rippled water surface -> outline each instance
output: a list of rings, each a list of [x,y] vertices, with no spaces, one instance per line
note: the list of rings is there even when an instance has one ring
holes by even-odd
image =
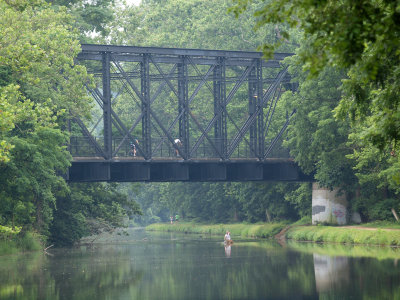
[[[224,246],[220,239],[212,238],[206,236],[150,233],[138,230],[129,230],[129,236],[121,235],[96,240],[94,245],[68,249],[50,249],[46,255],[40,252],[0,257],[0,299],[171,299],[175,300],[184,299],[400,299],[400,253],[398,249],[371,247],[349,247],[334,245],[295,244],[291,243],[281,245],[274,241],[238,240],[229,248]]]

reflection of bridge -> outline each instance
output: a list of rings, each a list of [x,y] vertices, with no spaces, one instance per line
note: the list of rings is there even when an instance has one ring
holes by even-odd
[[[71,142],[69,148],[74,158],[69,174],[69,181],[185,181],[308,180],[288,157],[287,151],[280,148],[281,138],[294,112],[289,113],[276,106],[281,92],[293,88],[286,69],[281,65],[281,61],[291,54],[277,53],[270,61],[263,61],[261,53],[253,52],[137,47],[96,45],[83,45],[78,59],[94,76],[95,85],[86,87],[98,105],[92,113],[99,118],[96,123],[86,123],[76,117],[71,124]]]

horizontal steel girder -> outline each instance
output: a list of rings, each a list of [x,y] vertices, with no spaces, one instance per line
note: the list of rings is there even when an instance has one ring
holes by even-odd
[[[123,160],[117,161],[89,160],[74,160],[68,174],[67,179],[71,182],[94,182],[98,181],[121,182],[150,182],[199,181],[218,181],[222,182],[227,181],[281,181],[302,182],[313,181],[313,176],[304,174],[293,160],[273,159],[261,162],[257,161],[181,161],[135,161]]]
[[[142,56],[130,54],[113,54],[112,56],[114,60],[125,62],[142,62],[143,60]],[[157,63],[171,64],[178,63],[181,61],[178,57],[170,57],[158,55],[152,55],[153,61]],[[241,58],[229,58],[226,62],[226,66],[249,66],[251,63],[251,59]],[[217,63],[217,57],[195,57],[192,59],[195,64],[202,65],[213,65]],[[78,55],[78,60],[89,60],[100,61],[102,57],[101,54],[93,53],[85,53],[83,52]],[[276,68],[280,68],[281,66],[280,61],[283,59],[276,59],[272,59],[267,61],[263,61],[262,64],[263,67]],[[291,53],[286,56],[292,55]]]
[[[261,52],[243,51],[212,50],[198,49],[169,48],[151,47],[122,46],[114,45],[105,45],[85,44],[81,45],[83,55],[86,52],[98,52],[100,53],[105,52],[109,52],[115,54],[153,54],[160,55],[183,56],[212,57],[217,57],[236,58],[247,59],[262,58],[263,54]],[[272,60],[283,60],[285,57],[293,55],[293,53],[275,53]]]

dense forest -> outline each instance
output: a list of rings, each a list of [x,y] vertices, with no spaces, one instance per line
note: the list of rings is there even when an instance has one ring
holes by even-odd
[[[129,224],[145,225],[152,222],[169,220],[169,216],[179,214],[183,219],[201,222],[252,222],[282,220],[294,220],[311,215],[311,185],[307,183],[129,183],[117,184],[95,183],[67,184],[63,177],[70,164],[71,156],[67,150],[69,120],[77,116],[90,125],[95,109],[82,83],[93,84],[93,79],[83,65],[76,65],[74,59],[80,51],[80,42],[142,46],[263,51],[267,57],[274,51],[296,53],[285,60],[293,81],[299,84],[297,92],[285,91],[277,105],[277,111],[297,111],[284,136],[283,144],[305,173],[314,175],[321,186],[339,189],[348,196],[350,209],[360,213],[364,221],[392,219],[390,208],[400,209],[400,163],[398,155],[400,128],[398,70],[399,63],[398,42],[399,25],[396,4],[365,1],[354,5],[351,1],[333,2],[237,0],[143,0],[138,7],[111,0],[52,0],[0,0],[0,153],[0,231],[37,232],[46,240],[59,244],[72,244],[85,235]],[[129,124],[133,108],[121,101],[115,109],[124,113],[123,121]],[[245,101],[237,106],[238,111],[247,109]]]

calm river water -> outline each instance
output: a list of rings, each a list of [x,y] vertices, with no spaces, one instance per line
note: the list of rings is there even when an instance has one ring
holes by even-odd
[[[297,244],[293,243],[281,245],[274,241],[238,240],[228,250],[219,239],[196,235],[189,235],[150,233],[138,230],[130,230],[130,235],[116,235],[103,240],[99,239],[95,245],[69,249],[50,249],[48,256],[40,252],[0,257],[0,299],[140,299],[277,299],[400,299],[400,253],[399,249],[371,247],[349,247],[334,245]]]

